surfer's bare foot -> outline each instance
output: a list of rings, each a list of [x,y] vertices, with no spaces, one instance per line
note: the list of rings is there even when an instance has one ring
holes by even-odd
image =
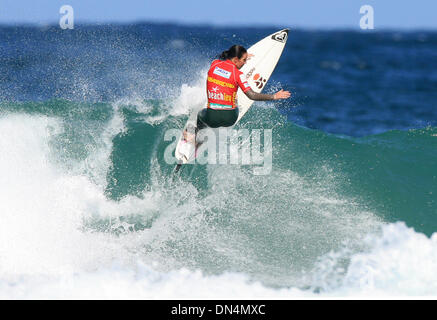
[[[190,132],[189,130],[184,130],[183,135],[184,140],[188,142],[189,143],[195,144],[196,138],[196,136],[194,132]]]

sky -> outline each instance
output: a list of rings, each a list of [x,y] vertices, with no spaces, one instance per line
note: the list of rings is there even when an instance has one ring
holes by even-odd
[[[372,5],[374,16],[374,29],[437,29],[437,0],[280,0],[161,0],[0,0],[0,24],[58,24],[61,17],[60,8],[64,5],[70,5],[74,11],[74,21],[75,25],[82,23],[121,23],[144,22],[167,22],[187,24],[205,24],[219,26],[264,26],[268,25],[293,28],[324,29],[334,29],[338,28],[359,29],[362,16],[359,9],[364,5]]]

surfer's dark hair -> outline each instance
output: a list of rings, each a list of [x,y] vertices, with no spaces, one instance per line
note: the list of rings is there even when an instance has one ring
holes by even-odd
[[[244,54],[248,52],[247,51],[243,46],[239,45],[234,45],[227,50],[222,52],[218,57],[221,60],[227,60],[236,57],[239,59],[241,59]]]

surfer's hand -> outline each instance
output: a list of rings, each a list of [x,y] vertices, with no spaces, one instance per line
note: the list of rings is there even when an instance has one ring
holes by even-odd
[[[286,99],[290,97],[291,95],[292,94],[288,91],[284,91],[282,88],[281,90],[274,94],[273,96],[274,100],[282,99]]]

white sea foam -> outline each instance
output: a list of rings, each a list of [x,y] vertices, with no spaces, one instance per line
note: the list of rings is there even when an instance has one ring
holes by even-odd
[[[155,255],[144,257],[148,245],[159,252],[166,240],[179,241],[177,231],[193,231],[202,224],[203,215],[190,216],[185,212],[201,210],[201,205],[193,200],[174,206],[159,189],[144,193],[142,197],[127,196],[120,201],[113,201],[104,196],[104,187],[85,172],[64,170],[54,163],[50,141],[63,130],[61,120],[52,118],[20,114],[0,117],[0,249],[0,298],[44,298],[179,299],[272,299],[352,297],[380,297],[437,296],[437,234],[430,238],[407,227],[402,223],[382,225],[380,232],[370,232],[365,241],[366,250],[358,252],[349,246],[337,248],[330,253],[321,256],[315,266],[305,289],[296,287],[272,288],[262,284],[243,272],[228,272],[212,275],[170,264],[174,257],[168,256],[169,263],[163,269],[154,261]],[[116,219],[123,215],[153,216],[157,211],[161,212],[152,229],[116,235],[90,229],[85,222],[89,218]],[[122,129],[119,119],[114,118],[103,135],[100,156],[93,156],[95,166],[107,171],[112,136]],[[321,194],[322,205],[338,206],[337,202]],[[218,236],[209,241],[220,239],[220,233],[211,233],[204,237]],[[226,250],[228,242],[213,248]],[[186,192],[196,192],[188,186]],[[341,206],[348,205],[343,201],[339,201]],[[188,206],[191,210],[184,210],[183,206]],[[232,259],[232,254],[223,256]],[[188,220],[193,226],[186,226]]]
[[[206,80],[207,70],[205,69],[199,73],[198,79],[195,83],[191,85],[187,84],[182,84],[178,97],[174,100],[172,109],[170,110],[170,114],[177,116],[183,114],[189,114],[190,110],[196,109],[196,110],[206,106],[207,102],[206,95]]]
[[[54,275],[96,267],[96,259],[105,259],[109,257],[106,253],[111,250],[111,244],[98,240],[99,236],[80,232],[84,215],[91,213],[96,203],[108,203],[100,189],[85,176],[68,174],[52,165],[49,158],[50,153],[49,146],[50,132],[60,130],[60,124],[54,119],[22,115],[13,115],[0,119],[0,147],[2,151],[0,158],[0,268],[1,278],[15,277],[24,275],[43,274]]]
[[[202,70],[198,75],[197,80],[190,84],[184,83],[180,86],[179,91],[173,98],[165,101],[156,100],[157,106],[153,106],[153,102],[145,100],[141,94],[135,93],[127,97],[117,100],[114,104],[115,108],[118,109],[123,106],[133,107],[135,111],[143,115],[140,119],[152,125],[160,123],[165,120],[170,116],[188,115],[191,111],[200,109],[207,105],[206,94],[206,78],[207,70]],[[151,112],[155,109],[156,107],[156,112]]]
[[[428,299],[437,296],[436,255],[437,237],[435,233],[431,239],[408,228],[401,222],[384,226],[382,236],[369,239],[373,246],[369,253],[352,255],[351,263],[337,287],[317,293],[308,289],[290,288],[272,288],[264,286],[260,283],[251,281],[243,274],[227,273],[215,276],[208,276],[199,271],[191,271],[183,269],[166,272],[158,272],[150,266],[141,263],[128,267],[116,263],[109,267],[103,267],[96,270],[65,274],[22,276],[14,281],[0,279],[0,299],[32,299],[37,298],[60,299],[297,299],[342,299],[346,298],[351,299],[423,298]]]
[[[407,227],[403,221],[383,226],[381,235],[367,235],[366,241],[370,248],[369,252],[352,254],[347,270],[338,272],[338,262],[345,256],[341,253],[328,255],[321,260],[319,264],[330,266],[314,277],[319,280],[326,279],[317,285],[325,288],[324,292],[329,295],[367,297],[373,298],[382,297],[423,296],[432,296],[437,297],[437,250],[437,233],[433,234],[430,238]]]

